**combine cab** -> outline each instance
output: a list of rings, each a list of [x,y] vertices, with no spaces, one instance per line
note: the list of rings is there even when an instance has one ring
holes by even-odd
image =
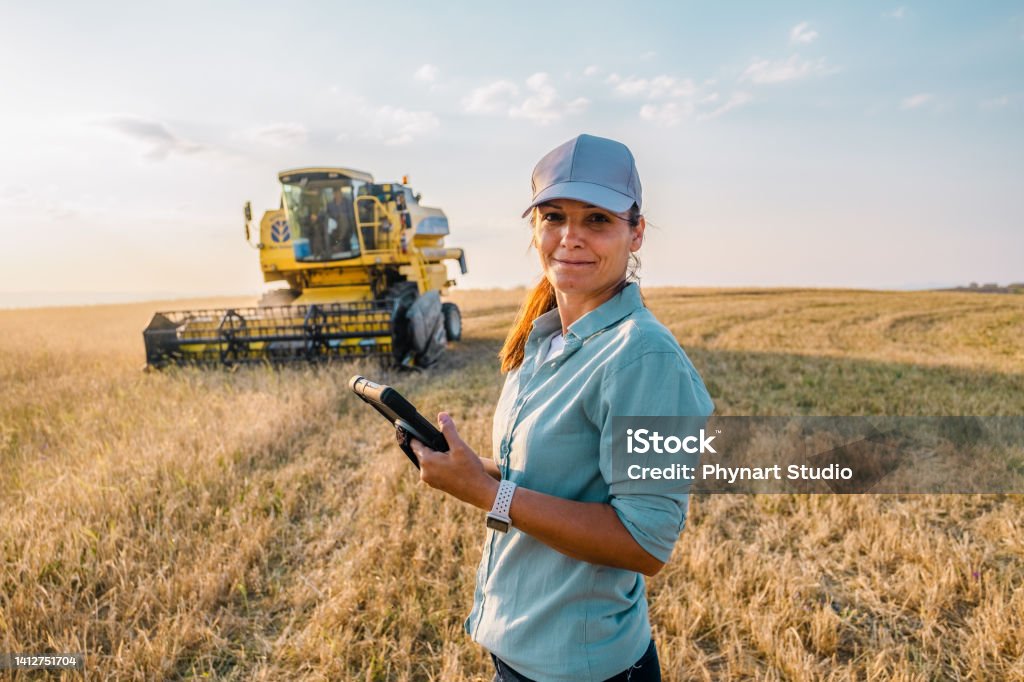
[[[342,168],[312,168],[281,172],[282,198],[280,210],[266,212],[261,220],[258,247],[265,282],[285,281],[288,288],[272,290],[254,307],[156,313],[144,333],[148,366],[158,368],[171,364],[232,365],[247,363],[319,362],[333,358],[377,356],[403,366],[428,367],[441,357],[448,341],[457,341],[461,335],[461,319],[457,306],[440,300],[454,281],[449,279],[445,259],[458,261],[462,274],[467,273],[463,249],[444,247],[449,224],[442,210],[420,206],[419,199],[405,183],[376,184],[369,174]],[[245,204],[246,238],[250,239],[251,208]]]

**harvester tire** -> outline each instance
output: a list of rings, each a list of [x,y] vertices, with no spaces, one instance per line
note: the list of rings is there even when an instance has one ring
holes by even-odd
[[[455,342],[461,340],[462,332],[462,326],[461,313],[456,304],[449,302],[442,303],[442,313],[444,320],[444,327],[448,341]]]
[[[436,363],[444,352],[447,341],[444,328],[444,319],[438,290],[432,290],[423,294],[406,310],[410,348],[414,355],[415,366],[427,368]]]

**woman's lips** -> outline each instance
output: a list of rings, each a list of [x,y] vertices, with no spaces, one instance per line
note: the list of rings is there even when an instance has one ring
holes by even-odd
[[[595,261],[582,260],[578,260],[560,259],[554,258],[556,259],[551,259],[557,264],[572,267],[580,267],[594,264]]]

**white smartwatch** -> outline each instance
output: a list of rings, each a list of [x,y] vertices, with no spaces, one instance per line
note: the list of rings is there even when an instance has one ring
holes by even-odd
[[[499,486],[493,506],[486,518],[486,526],[499,532],[506,533],[512,526],[509,514],[510,507],[513,495],[516,488],[516,484],[506,479],[500,481]]]

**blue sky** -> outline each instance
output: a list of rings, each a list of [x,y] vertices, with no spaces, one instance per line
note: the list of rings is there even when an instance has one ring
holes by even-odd
[[[653,3],[352,3],[4,3],[0,34],[0,205],[8,262],[0,272],[0,292],[80,291],[83,301],[102,292],[249,293],[262,287],[255,253],[242,240],[241,205],[249,198],[257,213],[277,205],[276,171],[322,163],[360,168],[385,181],[407,175],[426,203],[444,208],[453,224],[449,243],[466,247],[471,271],[463,287],[510,286],[531,282],[539,273],[520,212],[529,199],[529,172],[543,152],[581,132],[615,137],[633,148],[644,185],[646,214],[653,226],[641,255],[643,282],[653,285],[921,287],[1024,279],[1024,3]]]

